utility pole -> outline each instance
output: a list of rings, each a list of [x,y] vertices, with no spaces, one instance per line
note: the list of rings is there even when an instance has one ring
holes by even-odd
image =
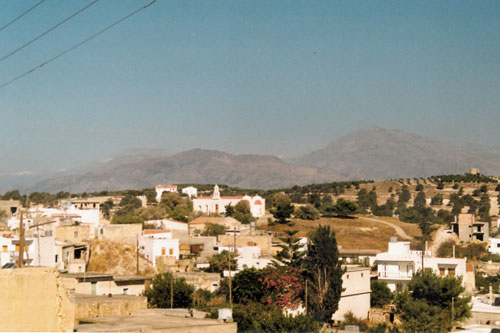
[[[305,305],[306,309],[305,312],[307,316],[308,313],[308,281],[306,277],[305,284]]]
[[[20,216],[19,235],[19,250],[18,263],[18,267],[21,268],[23,267],[24,247],[24,236],[23,217],[23,212],[21,209]]]
[[[173,294],[174,282],[173,284],[174,276],[172,272],[170,282],[170,299],[171,305],[170,303],[170,308],[173,309],[173,308],[174,296],[173,298],[174,292]]]
[[[137,234],[136,245],[136,275],[139,275],[139,242],[138,237],[139,237]]]

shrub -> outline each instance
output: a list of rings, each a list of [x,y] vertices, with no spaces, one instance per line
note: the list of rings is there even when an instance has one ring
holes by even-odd
[[[370,302],[371,306],[376,307],[381,307],[385,305],[390,303],[393,298],[392,292],[385,282],[377,280],[371,280],[371,295]]]

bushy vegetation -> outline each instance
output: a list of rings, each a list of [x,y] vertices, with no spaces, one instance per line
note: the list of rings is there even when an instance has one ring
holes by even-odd
[[[371,288],[370,303],[372,307],[382,307],[387,304],[391,302],[393,298],[393,294],[387,285],[384,281],[376,280],[371,280]]]
[[[412,279],[408,286],[408,290],[399,293],[396,297],[396,303],[399,314],[400,313],[404,331],[415,332],[439,332],[450,331],[458,323],[471,316],[470,296],[468,297],[461,296],[465,289],[461,284],[461,279],[454,276],[449,276],[441,277],[435,274],[431,271],[419,271]]]
[[[173,284],[173,307],[186,308],[192,307],[193,301],[194,286],[187,283],[184,278],[174,278],[172,273],[164,273],[156,275],[153,279],[151,288],[145,289],[144,296],[147,297],[149,306],[156,308],[171,308],[171,284]]]
[[[463,182],[466,183],[498,183],[498,181],[491,177],[479,174],[475,175],[467,173],[466,174],[452,175],[442,175],[430,177],[434,182],[455,183]]]

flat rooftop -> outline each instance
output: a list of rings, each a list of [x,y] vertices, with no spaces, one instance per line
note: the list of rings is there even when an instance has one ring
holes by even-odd
[[[79,325],[75,326],[75,332],[181,332],[213,332],[228,333],[237,331],[237,323],[225,323],[221,320],[193,318],[186,316],[171,315],[167,309],[149,309],[139,311],[131,315],[125,316],[117,316],[94,318],[80,320]]]

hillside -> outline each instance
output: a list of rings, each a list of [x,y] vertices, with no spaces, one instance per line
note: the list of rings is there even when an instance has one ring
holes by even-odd
[[[219,151],[196,149],[169,156],[129,156],[113,158],[91,170],[42,181],[30,188],[34,191],[57,192],[63,190],[75,193],[108,190],[141,189],[161,184],[197,183],[202,184],[221,183],[242,188],[269,189],[342,180],[364,179],[385,180],[390,179],[424,177],[443,174],[462,174],[472,167],[479,168],[484,175],[500,175],[500,156],[486,153],[459,147],[430,138],[397,130],[386,130],[379,127],[370,127],[355,131],[348,135],[335,140],[324,148],[287,162],[271,155],[234,155]]]
[[[333,141],[324,148],[310,153],[298,158],[294,162],[299,165],[333,170],[350,178],[383,180],[388,179],[419,177],[427,177],[440,174],[461,174],[467,171],[472,167],[480,168],[483,174],[500,175],[500,158],[496,155],[481,154],[431,138],[418,135],[398,130],[388,130],[378,127],[368,127],[351,133]]]
[[[244,188],[259,188],[266,189],[319,182],[332,181],[343,177],[332,171],[324,171],[314,168],[293,165],[285,162],[274,156],[258,155],[234,155],[218,151],[197,149],[165,157],[156,157],[136,156],[113,159],[95,170],[71,176],[61,177],[43,181],[34,186],[33,190],[38,191],[56,192],[64,189],[73,193],[106,190],[140,189],[154,186],[158,184],[199,183],[221,183]]]

